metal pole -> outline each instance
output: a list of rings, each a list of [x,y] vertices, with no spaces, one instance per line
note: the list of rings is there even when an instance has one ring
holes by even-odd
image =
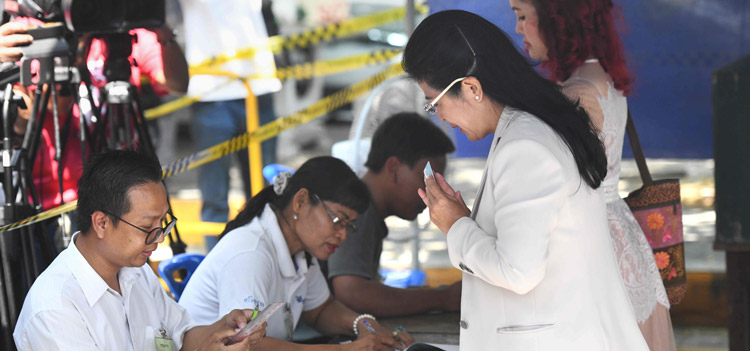
[[[407,0],[406,3],[405,26],[405,33],[409,36],[412,34],[415,28],[416,15],[415,4],[415,0]]]
[[[420,241],[420,232],[421,234],[420,226],[416,218],[411,223],[412,232],[414,233],[414,239],[412,247],[412,270],[420,270],[419,252],[421,244]],[[414,0],[406,0],[406,10],[404,22],[405,33],[408,37],[412,34],[415,28],[416,17],[415,2]],[[411,101],[416,101],[416,92],[409,92],[412,96]]]

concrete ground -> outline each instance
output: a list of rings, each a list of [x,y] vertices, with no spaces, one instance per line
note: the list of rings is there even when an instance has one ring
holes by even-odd
[[[713,184],[713,160],[648,160],[654,179],[678,177],[681,181],[683,204],[683,218],[687,268],[689,272],[725,272],[723,252],[714,251],[712,247],[715,234],[715,214],[713,210],[714,189]],[[428,213],[424,212],[418,218],[419,234],[415,237],[413,224],[396,218],[387,219],[390,232],[381,261],[383,268],[402,269],[417,267],[431,271],[450,272],[442,279],[458,279],[459,275],[450,268],[444,235],[429,222]],[[174,207],[182,225],[183,237],[189,244],[188,252],[205,252],[201,233],[191,233],[189,226],[197,221],[200,196],[197,186],[197,171],[189,171],[168,179],[167,183]],[[332,142],[347,139],[349,127],[347,123],[324,124],[320,123],[311,129],[324,135],[319,143],[312,142],[302,146],[295,144],[295,132],[282,132],[279,144],[279,162],[296,168],[307,159],[314,156],[328,154]],[[728,336],[726,328],[682,326],[675,320],[675,337],[679,350],[728,350]],[[482,173],[485,159],[450,159],[446,175],[449,182],[462,193],[470,207]],[[196,151],[184,128],[169,128],[164,130],[181,130],[171,141],[172,148],[162,144],[160,154],[163,164]],[[623,162],[620,190],[622,196],[641,185],[636,165],[631,160]],[[239,179],[239,172],[236,168],[231,171],[230,203],[234,212],[240,209],[244,200]],[[158,260],[169,257],[172,253],[164,246],[153,257]],[[220,225],[205,229],[205,233],[219,231],[224,227]],[[187,121],[185,116],[176,119]]]

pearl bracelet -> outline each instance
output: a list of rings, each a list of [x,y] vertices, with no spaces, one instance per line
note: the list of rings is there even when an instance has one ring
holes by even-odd
[[[357,328],[358,323],[361,319],[368,318],[374,320],[372,321],[376,321],[376,318],[373,316],[369,314],[360,314],[359,316],[355,318],[352,329],[353,329],[355,335],[358,336],[358,326]]]

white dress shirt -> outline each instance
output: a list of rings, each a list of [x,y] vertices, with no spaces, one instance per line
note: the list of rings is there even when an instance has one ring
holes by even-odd
[[[278,223],[277,218],[270,206],[266,205],[260,217],[256,217],[248,224],[226,234],[209,253],[196,270],[184,290],[179,302],[199,324],[215,322],[219,317],[234,309],[257,308],[262,309],[274,302],[286,302],[287,308],[278,312],[268,321],[267,336],[280,339],[289,340],[303,312],[315,309],[327,301],[330,295],[326,281],[315,258],[310,258],[309,265],[304,251],[291,255]]]
[[[500,117],[493,144],[471,217],[463,217],[454,223],[447,234],[449,256],[452,264],[463,271],[463,280],[460,329],[460,351],[492,351],[500,349],[510,351],[576,350],[623,351],[649,350],[640,332],[618,268],[609,234],[605,204],[601,197],[583,181],[568,147],[550,127],[535,117],[525,112],[506,107]]]
[[[19,351],[32,350],[156,350],[155,337],[160,335],[162,330],[173,340],[175,350],[181,350],[184,333],[195,325],[184,309],[168,296],[148,264],[138,267],[124,267],[117,273],[122,295],[111,289],[89,264],[76,247],[75,242],[80,234],[76,233],[71,243],[35,281],[25,299],[13,336]]]

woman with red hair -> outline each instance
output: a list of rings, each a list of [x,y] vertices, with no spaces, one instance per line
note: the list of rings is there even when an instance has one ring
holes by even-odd
[[[631,80],[625,62],[623,50],[612,17],[613,2],[609,0],[510,0],[510,4],[517,17],[516,32],[523,35],[524,48],[531,58],[542,62],[542,67],[554,81],[560,82],[564,93],[586,110],[606,149],[608,167],[606,176],[598,190],[606,201],[610,233],[623,280],[642,332],[651,350],[674,350],[675,346],[669,310],[669,301],[647,239],[624,201],[619,197],[618,186],[625,128],[627,119],[627,105],[626,96],[631,92]]]

